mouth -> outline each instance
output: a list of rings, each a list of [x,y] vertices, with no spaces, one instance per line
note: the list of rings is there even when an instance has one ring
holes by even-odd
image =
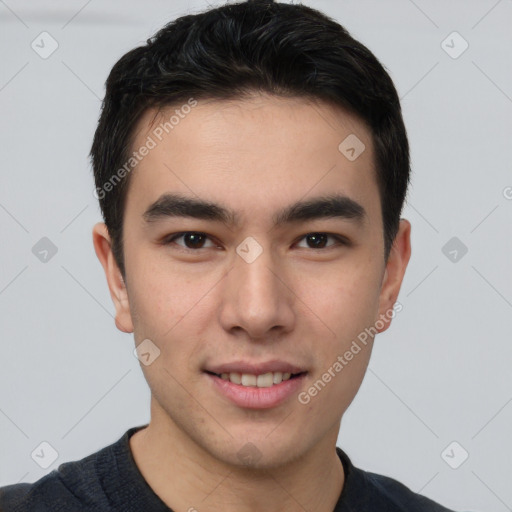
[[[260,374],[241,373],[237,372],[221,373],[217,373],[206,370],[205,372],[211,375],[240,386],[246,387],[269,388],[280,384],[284,382],[298,378],[305,375],[306,371],[295,373],[275,371],[277,372],[268,372]]]
[[[261,410],[275,408],[285,403],[289,406],[293,403],[292,398],[297,395],[304,386],[308,372],[297,367],[283,363],[275,362],[259,365],[241,364],[236,363],[203,370],[204,375],[208,378],[213,392],[241,409]]]

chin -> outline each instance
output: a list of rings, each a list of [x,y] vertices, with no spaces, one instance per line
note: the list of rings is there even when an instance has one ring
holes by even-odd
[[[246,434],[242,437],[235,436],[226,440],[228,444],[224,449],[216,447],[212,450],[209,450],[211,455],[218,460],[228,465],[236,467],[238,469],[246,468],[250,470],[260,471],[276,469],[292,463],[301,456],[302,450],[300,444],[301,439],[294,439],[290,438],[282,439],[277,435],[271,440],[268,436],[268,429],[264,434],[252,436]]]

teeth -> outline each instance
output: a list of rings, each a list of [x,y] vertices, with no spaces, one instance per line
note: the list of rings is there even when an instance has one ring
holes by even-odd
[[[273,376],[272,372],[268,372],[270,373],[263,374],[258,376],[257,379],[256,385],[261,388],[262,387],[271,387],[273,384]]]
[[[271,387],[272,385],[279,384],[283,381],[289,380],[291,377],[291,373],[275,372],[269,372],[261,375],[245,374],[234,372],[230,373],[223,373],[219,376],[224,380],[228,380],[232,383],[249,387]]]
[[[247,374],[242,374],[241,379],[241,384],[244,386],[256,386],[257,384],[257,378],[255,375]]]
[[[229,378],[230,381],[235,384],[242,384],[241,374],[237,373],[230,373],[232,374],[228,374]]]

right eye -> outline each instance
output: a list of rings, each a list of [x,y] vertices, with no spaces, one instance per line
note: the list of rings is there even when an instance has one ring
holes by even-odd
[[[182,232],[173,234],[166,237],[162,240],[162,245],[170,245],[174,243],[185,249],[196,250],[206,248],[216,247],[207,234],[200,232],[189,231],[187,232]],[[210,245],[205,247],[205,242],[210,239]],[[181,239],[183,243],[179,243],[176,241]]]

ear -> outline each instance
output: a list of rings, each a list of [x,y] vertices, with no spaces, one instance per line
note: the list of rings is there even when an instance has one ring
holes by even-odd
[[[115,306],[116,312],[115,322],[118,329],[123,332],[128,333],[134,332],[126,285],[114,257],[111,247],[111,239],[109,235],[107,227],[104,223],[97,223],[93,228],[93,242],[96,254],[104,269],[111,297]]]
[[[398,231],[389,254],[381,287],[381,291],[379,301],[379,318],[383,320],[384,326],[376,330],[383,332],[391,325],[390,311],[393,311],[393,307],[396,302],[401,286],[402,282],[411,254],[411,244],[410,240],[411,226],[410,221],[401,218]]]

